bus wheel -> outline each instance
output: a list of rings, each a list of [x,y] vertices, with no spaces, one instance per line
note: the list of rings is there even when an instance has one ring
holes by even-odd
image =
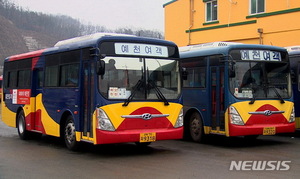
[[[64,140],[66,145],[68,149],[75,151],[77,150],[79,146],[79,142],[76,141],[75,125],[72,116],[68,116],[67,120],[65,124],[64,133]]]
[[[204,133],[203,130],[203,124],[199,113],[194,113],[190,116],[189,123],[189,129],[192,140],[196,142],[202,142]]]
[[[18,134],[20,138],[20,139],[25,140],[29,139],[29,131],[26,130],[26,125],[24,112],[22,111],[18,114],[17,121],[17,126]]]

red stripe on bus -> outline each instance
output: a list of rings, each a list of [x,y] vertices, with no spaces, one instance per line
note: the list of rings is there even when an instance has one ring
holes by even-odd
[[[39,56],[46,50],[44,49],[36,51],[20,54],[16,55],[10,57],[8,61],[13,61],[23,59],[35,57]]]

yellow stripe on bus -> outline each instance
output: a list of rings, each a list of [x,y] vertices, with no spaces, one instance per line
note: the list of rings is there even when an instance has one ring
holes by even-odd
[[[11,127],[16,127],[16,113],[10,110],[6,107],[5,101],[2,101],[2,121],[7,125]]]
[[[248,121],[251,116],[252,115],[248,113],[250,112],[254,112],[258,110],[261,107],[265,105],[269,105],[274,106],[277,110],[286,112],[282,113],[287,120],[289,120],[294,104],[294,103],[289,101],[285,101],[285,103],[281,103],[280,100],[257,100],[253,103],[255,104],[249,104],[249,101],[239,102],[231,105],[234,106],[242,118],[245,124]]]
[[[39,110],[41,110],[41,118],[44,129],[46,133],[46,134],[55,136],[59,137],[60,135],[60,125],[53,120],[49,115],[42,102],[42,94],[38,94],[36,98],[36,111]]]
[[[182,105],[177,103],[171,103],[170,102],[168,106],[165,106],[163,102],[131,102],[128,106],[124,107],[123,103],[119,103],[108,105],[102,107],[100,108],[104,110],[111,120],[115,128],[118,128],[121,123],[123,122],[124,118],[120,117],[123,115],[129,115],[135,111],[140,108],[147,107],[155,108],[156,109],[163,114],[169,114],[168,119],[173,125],[174,126],[178,117],[180,110],[182,107]]]

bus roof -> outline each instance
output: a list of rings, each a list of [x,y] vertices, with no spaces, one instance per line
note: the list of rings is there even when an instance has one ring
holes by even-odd
[[[290,46],[286,47],[283,48],[286,48],[288,52],[296,51],[300,51],[300,46]]]
[[[130,36],[132,37],[136,37],[136,36],[124,34],[110,33],[93,33],[95,34],[91,34],[83,36],[76,37],[60,41],[55,44],[54,47],[57,47],[65,45],[75,44],[81,42],[81,43],[86,42],[92,42],[96,41],[100,38],[107,36],[119,36],[126,37]]]
[[[157,44],[165,46],[170,46],[177,47],[177,45],[173,42],[159,39],[143,37],[139,37],[137,36],[124,34],[110,33],[94,33],[96,34],[92,34],[73,38],[64,40],[58,42],[52,47],[40,50],[24,53],[11,56],[6,58],[6,61],[10,61],[28,58],[31,58],[39,56],[43,54],[45,55],[60,52],[79,49],[82,48],[94,47],[98,47],[99,42],[102,41],[112,41],[127,42],[138,43]]]
[[[192,48],[192,50],[182,50],[183,48],[187,48],[185,47],[180,47],[180,57],[182,58],[186,58],[198,56],[203,56],[214,55],[218,54],[227,55],[230,50],[235,49],[248,49],[246,48],[253,49],[267,49],[277,51],[286,51],[286,49],[281,47],[265,45],[251,44],[233,43],[229,43],[229,44],[221,46],[216,46],[201,48]]]
[[[289,55],[293,56],[291,55],[300,55],[300,46],[289,46],[284,48],[288,49],[287,50],[289,54]]]
[[[199,49],[210,48],[221,47],[237,44],[241,44],[243,43],[229,42],[224,42],[220,41],[222,42],[215,42],[207,43],[192,45],[188,46],[184,46],[179,48],[180,52],[190,51],[201,50]]]

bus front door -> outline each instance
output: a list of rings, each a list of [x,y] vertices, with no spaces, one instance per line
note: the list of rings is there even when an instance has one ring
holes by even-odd
[[[211,87],[210,85],[211,91],[211,118],[211,127],[213,131],[213,133],[215,132],[219,133],[225,131],[224,104],[224,67],[216,66],[212,66],[211,68],[210,66],[211,76],[210,74],[211,82]]]
[[[83,63],[84,70],[82,86],[83,90],[83,104],[82,108],[83,114],[82,113],[83,125],[83,136],[90,138],[93,138],[93,125],[92,118],[94,110],[94,100],[95,96],[94,89],[95,89],[94,82],[94,64],[96,63],[89,61],[85,61],[84,65]]]

